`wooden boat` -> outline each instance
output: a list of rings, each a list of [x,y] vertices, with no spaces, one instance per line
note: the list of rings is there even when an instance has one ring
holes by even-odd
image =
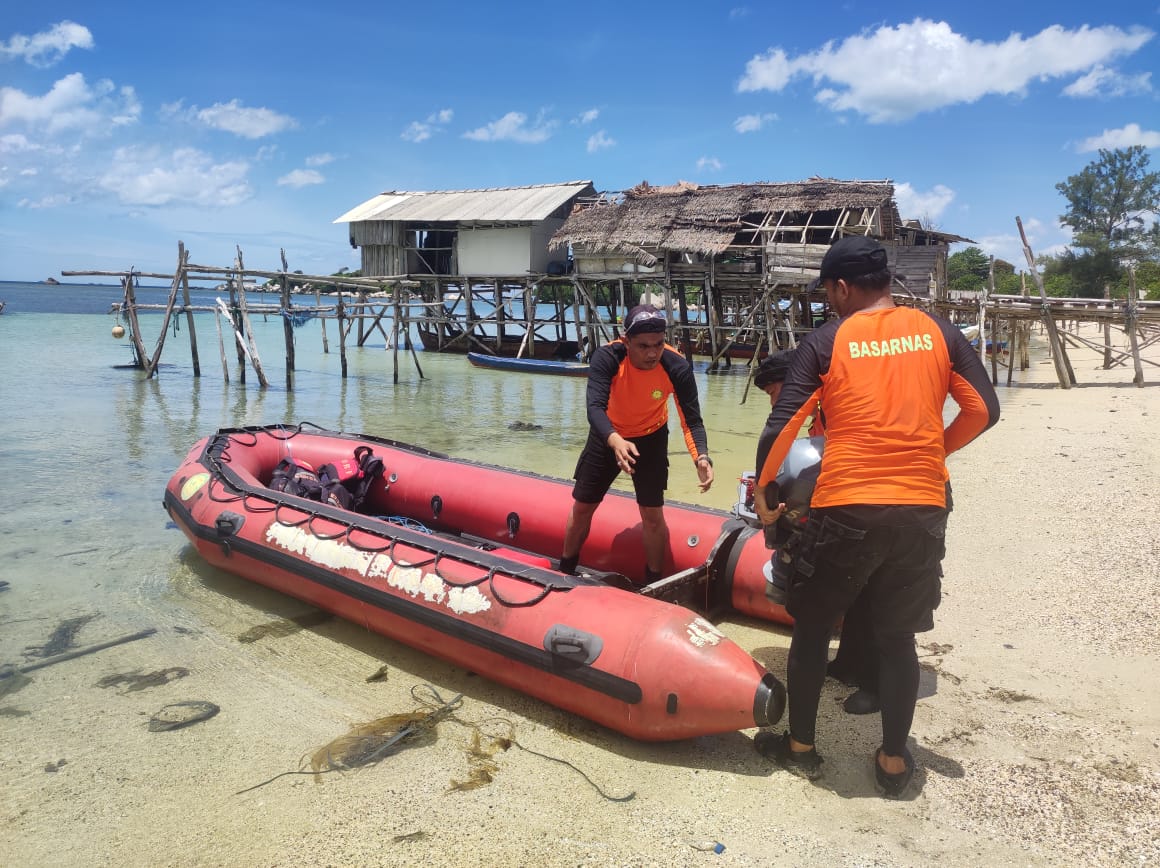
[[[522,334],[507,334],[501,341],[495,335],[481,336],[477,335],[471,336],[464,332],[444,324],[442,335],[435,326],[418,322],[415,327],[424,351],[465,354],[469,352],[482,352],[486,350],[488,354],[506,357],[517,357],[524,342]],[[531,346],[531,358],[550,360],[556,357],[561,341],[537,339]],[[525,347],[525,356],[529,355],[528,348]]]
[[[170,515],[205,560],[222,569],[296,597],[414,647],[640,740],[671,740],[776,723],[785,707],[782,684],[701,614],[764,586],[763,576],[735,576],[742,550],[756,542],[768,561],[760,535],[727,513],[685,505],[666,507],[671,536],[666,576],[645,585],[639,513],[631,496],[613,492],[597,512],[580,576],[559,573],[557,559],[570,502],[570,482],[454,458],[386,439],[333,432],[303,425],[224,429],[196,444],[168,483],[164,503]],[[317,479],[356,488],[364,499],[356,511],[279,490],[288,466],[319,468]]]
[[[472,365],[489,369],[558,375],[587,377],[590,367],[587,363],[550,360],[505,357],[469,352],[466,356]]]

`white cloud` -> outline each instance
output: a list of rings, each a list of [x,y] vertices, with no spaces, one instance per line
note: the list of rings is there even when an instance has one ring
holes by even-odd
[[[430,138],[432,133],[432,129],[430,125],[418,121],[414,121],[399,135],[402,139],[416,143],[422,142]]]
[[[276,183],[280,186],[288,186],[296,188],[324,183],[326,178],[320,173],[311,169],[296,169],[278,179]]]
[[[1153,38],[1153,31],[1137,26],[1124,30],[1111,26],[1067,29],[1055,24],[1028,38],[1015,32],[999,43],[971,40],[953,31],[948,23],[918,18],[910,23],[868,31],[837,43],[830,41],[814,52],[791,58],[781,47],[749,59],[737,90],[781,92],[795,78],[811,78],[816,89],[815,100],[834,111],[858,111],[874,123],[903,121],[921,113],[960,103],[972,103],[988,95],[1019,96],[1031,82],[1082,73],[1115,57],[1133,53]]]
[[[1070,237],[1069,230],[1056,221],[1049,224],[1035,218],[1026,218],[1022,222],[1033,256],[1050,255],[1057,255],[1064,252],[1068,246],[1067,242]],[[978,239],[976,245],[987,254],[1011,263],[1020,271],[1026,271],[1028,267],[1022,240],[1017,232],[986,235]],[[1034,294],[1038,294],[1034,283],[1029,283],[1028,288]]]
[[[56,24],[49,30],[29,37],[21,34],[14,35],[7,43],[0,43],[0,59],[20,58],[37,67],[49,67],[58,62],[73,48],[91,49],[94,43],[91,33],[86,27],[67,20]]]
[[[193,148],[181,148],[167,153],[157,147],[131,146],[116,150],[109,168],[96,180],[99,187],[115,194],[123,205],[157,206],[173,204],[190,204],[200,206],[227,206],[239,204],[249,198],[252,192],[246,178],[250,166],[244,161],[215,162],[208,154]]]
[[[208,127],[229,132],[247,139],[257,139],[293,128],[297,125],[295,120],[291,117],[267,108],[250,108],[240,104],[239,100],[235,99],[227,103],[218,103],[206,109],[191,108],[190,113],[197,121]]]
[[[768,123],[778,120],[778,115],[773,113],[758,113],[742,115],[734,121],[733,127],[737,133],[742,134],[757,131],[761,129]]]
[[[577,125],[586,125],[593,122],[598,119],[600,113],[599,109],[593,108],[583,112],[574,119],[570,122]]]
[[[615,140],[608,136],[604,130],[599,130],[587,139],[587,153],[593,153],[599,150],[610,148],[616,144]]]
[[[721,161],[714,157],[707,157],[703,156],[697,160],[696,166],[699,171],[704,171],[715,172],[720,171],[723,167]]]
[[[1151,91],[1150,72],[1145,72],[1134,76],[1128,77],[1102,65],[1098,65],[1063,89],[1062,93],[1067,96],[1080,98],[1093,97],[1117,97],[1147,93]]]
[[[35,210],[45,210],[73,204],[77,201],[74,197],[68,194],[58,193],[60,194],[50,194],[34,200],[26,198],[22,199],[17,203],[19,207]]]
[[[442,132],[442,127],[449,123],[453,117],[453,109],[442,109],[429,115],[425,121],[412,121],[400,136],[403,139],[417,144],[430,138],[434,132]]]
[[[1160,148],[1160,131],[1150,130],[1143,130],[1137,123],[1130,123],[1119,129],[1105,129],[1100,135],[1091,137],[1080,142],[1076,147],[1077,153],[1085,153],[1094,152],[1100,149],[1113,149],[1126,148],[1136,145],[1141,145],[1149,149]]]
[[[746,17],[748,16],[750,11],[748,7],[735,7],[730,9],[728,16],[730,20],[734,20]]]
[[[555,121],[545,120],[542,112],[530,126],[527,117],[524,113],[512,111],[506,114],[501,118],[486,125],[464,133],[462,137],[477,141],[511,141],[528,144],[539,144],[550,138],[556,125]]]
[[[915,190],[909,183],[904,182],[895,185],[895,199],[901,215],[904,219],[931,218],[939,218],[955,197],[955,192],[944,185],[938,184],[926,191]]]
[[[54,134],[69,130],[77,130],[90,135],[107,135],[109,126],[123,126],[136,122],[142,109],[132,86],[117,88],[110,80],[100,80],[90,87],[81,73],[73,73],[57,81],[49,92],[42,96],[32,96],[14,88],[0,87],[0,128],[20,124]]]
[[[307,156],[305,160],[305,165],[313,167],[327,165],[335,160],[334,155],[326,152]]]
[[[21,134],[9,134],[0,137],[0,154],[7,153],[14,154],[41,150],[41,146],[32,142],[25,136]]]

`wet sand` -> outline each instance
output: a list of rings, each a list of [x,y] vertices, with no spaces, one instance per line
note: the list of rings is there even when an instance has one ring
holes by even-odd
[[[237,639],[257,624],[307,613],[304,605],[207,569],[187,554],[159,604],[143,596],[141,621],[158,635],[39,670],[24,688],[1,698],[0,855],[7,864],[58,865],[803,865],[1154,864],[1160,861],[1160,621],[1160,538],[1154,521],[1160,482],[1160,369],[1146,366],[1147,386],[1132,386],[1130,367],[1103,371],[1096,353],[1071,350],[1079,387],[1061,391],[1050,362],[1036,361],[1013,388],[999,387],[1004,419],[950,462],[957,500],[949,531],[944,600],[933,631],[919,637],[923,676],[911,747],[920,767],[910,798],[894,803],[875,796],[871,756],[879,741],[879,718],[843,715],[844,687],[827,681],[819,717],[819,749],[826,758],[824,778],[812,785],[776,769],[752,750],[753,730],[663,745],[638,743],[339,620],[245,643]],[[608,802],[574,770],[515,747],[497,755],[493,782],[476,790],[454,791],[450,782],[468,779],[472,728],[452,722],[439,724],[438,739],[350,773],[284,777],[239,796],[234,793],[288,769],[355,724],[415,708],[411,687],[426,682],[465,698],[457,718],[494,734],[510,724],[520,745],[575,764],[609,795],[637,794],[631,802]],[[781,678],[790,634],[770,624],[732,619],[721,626]],[[168,703],[204,699],[222,707],[219,715],[181,730],[148,732],[148,717]],[[45,639],[46,621],[22,621],[11,613],[3,629],[3,660]],[[184,666],[190,675],[141,690],[95,684],[116,673],[147,673]],[[132,631],[102,618],[85,625],[76,639],[81,646]],[[744,468],[753,445],[718,458],[718,468]],[[386,681],[365,680],[387,663]],[[723,843],[720,855],[698,848]]]

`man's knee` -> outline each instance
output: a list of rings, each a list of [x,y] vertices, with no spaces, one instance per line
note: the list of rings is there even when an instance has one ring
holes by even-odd
[[[573,499],[572,508],[572,516],[574,521],[583,522],[589,522],[592,518],[600,503],[590,503]]]
[[[652,533],[661,532],[667,529],[662,507],[649,507],[641,506],[639,509],[641,517],[643,530],[647,533]]]

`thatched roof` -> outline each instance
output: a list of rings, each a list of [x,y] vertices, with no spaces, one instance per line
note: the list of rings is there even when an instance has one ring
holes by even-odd
[[[844,181],[814,178],[799,182],[698,187],[685,181],[671,187],[651,187],[646,182],[624,193],[622,202],[601,201],[574,211],[553,238],[550,246],[560,248],[570,244],[591,251],[606,251],[646,260],[652,258],[646,250],[666,250],[716,254],[733,245],[736,234],[766,214],[784,212],[808,213],[846,208],[880,208],[885,238],[891,238],[900,222],[893,198],[894,187],[890,181]]]

